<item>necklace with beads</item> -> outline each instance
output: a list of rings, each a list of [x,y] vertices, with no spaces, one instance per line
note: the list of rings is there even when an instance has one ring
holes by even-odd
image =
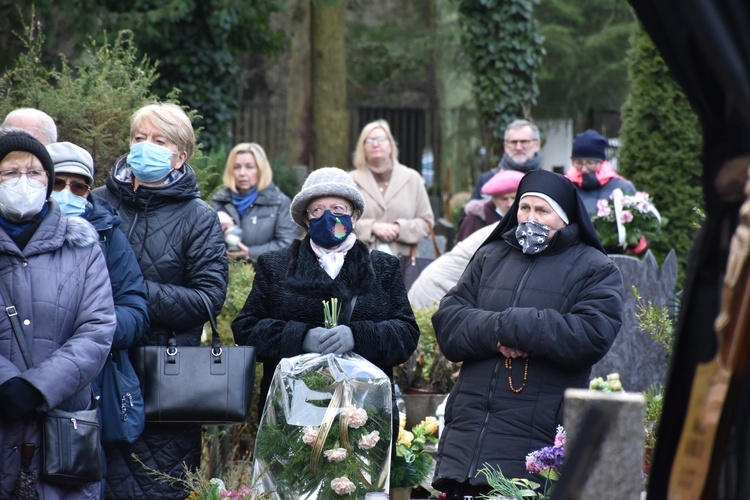
[[[525,388],[527,380],[529,363],[529,359],[528,356],[525,360],[525,364],[522,384],[520,388],[515,388],[513,383],[512,376],[512,358],[505,358],[505,367],[509,373],[508,378],[508,382],[510,390],[515,393],[519,393]]]
[[[382,182],[377,182],[379,191],[381,194],[384,193],[388,186],[389,185],[389,181],[386,181]]]

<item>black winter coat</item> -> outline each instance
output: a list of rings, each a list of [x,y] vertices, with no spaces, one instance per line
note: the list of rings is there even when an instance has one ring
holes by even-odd
[[[619,270],[604,253],[578,240],[578,225],[572,224],[556,232],[551,246],[542,254],[528,255],[521,252],[514,235],[515,227],[500,239],[488,243],[479,249],[456,286],[445,296],[433,318],[439,346],[449,360],[463,362],[459,377],[449,397],[445,412],[446,427],[441,436],[433,485],[444,492],[455,482],[486,484],[486,478],[476,471],[486,463],[500,467],[506,477],[524,477],[539,481],[525,471],[525,457],[530,452],[553,444],[556,426],[562,423],[561,408],[564,390],[569,387],[587,388],[591,367],[608,352],[621,326],[623,286]],[[527,378],[523,391],[513,393],[508,382],[511,375],[515,389],[523,386],[525,362],[522,358],[513,359],[510,372],[505,368],[503,355],[498,352],[498,342],[504,346],[519,349],[529,354]]]
[[[358,240],[348,252],[339,275],[334,280],[323,270],[310,246],[309,235],[302,240],[295,240],[289,248],[263,254],[259,257],[252,289],[242,310],[232,324],[235,341],[241,345],[253,345],[257,347],[258,359],[264,363],[263,378],[261,388],[261,408],[264,403],[275,368],[281,358],[303,354],[302,342],[309,329],[324,325],[323,301],[338,297],[343,312],[354,294],[357,300],[347,325],[352,329],[355,345],[353,351],[372,362],[392,378],[392,367],[405,362],[417,346],[419,333],[401,276],[400,265],[396,257],[377,251],[370,252],[365,244]]]
[[[209,317],[199,293],[205,293],[214,307],[214,314],[220,311],[226,296],[228,269],[225,245],[216,212],[201,199],[193,169],[186,163],[180,170],[182,175],[170,184],[156,187],[140,186],[136,192],[133,188],[124,155],[118,161],[108,178],[105,186],[93,191],[118,209],[123,222],[120,227],[132,246],[145,279],[150,325],[141,342],[151,345],[165,345],[173,332],[179,345],[199,345],[202,327]],[[176,477],[181,476],[184,461],[190,469],[200,466],[201,426],[177,424],[160,425],[147,423],[144,433],[135,443],[107,450],[106,497],[111,498],[135,498],[184,499],[187,495],[182,488],[155,481],[130,455],[134,453],[150,467]]]

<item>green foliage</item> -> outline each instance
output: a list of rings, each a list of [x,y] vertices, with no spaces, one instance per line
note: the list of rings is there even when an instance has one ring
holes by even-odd
[[[652,42],[641,29],[633,34],[631,49],[628,54],[628,65],[631,84],[630,94],[622,110],[621,148],[618,165],[621,174],[631,180],[638,190],[648,192],[661,214],[670,221],[651,242],[650,248],[657,259],[662,260],[673,247],[677,255],[679,272],[678,287],[684,277],[688,253],[692,245],[700,214],[695,208],[703,209],[704,203],[701,187],[701,164],[702,138],[697,118],[686,97],[673,78]]]
[[[164,98],[175,86],[184,91],[184,101],[202,115],[195,125],[204,128],[203,141],[209,149],[227,144],[227,124],[236,116],[238,95],[244,76],[238,54],[250,50],[257,54],[272,55],[284,48],[286,40],[284,32],[270,28],[270,15],[283,9],[285,4],[277,0],[260,0],[252,2],[217,0],[194,1],[190,0],[174,0],[157,4],[148,0],[137,0],[130,2],[108,2],[102,15],[107,27],[129,26],[135,32],[137,44],[141,53],[159,61],[160,75],[153,88],[156,94]]]
[[[435,462],[425,450],[427,443],[438,444],[438,439],[435,435],[439,428],[439,423],[435,417],[428,417],[413,427],[410,432],[400,427],[396,447],[396,455],[391,464],[391,469],[390,483],[391,487],[411,487],[420,485],[427,477]],[[400,418],[400,425],[405,427],[405,418]]]
[[[437,303],[434,307],[427,309],[414,309],[415,318],[420,331],[420,338],[416,349],[405,363],[394,367],[394,380],[404,392],[412,388],[425,390],[436,393],[448,393],[453,386],[457,378],[460,365],[449,361],[441,352],[436,339],[436,335],[431,320],[432,316],[437,310]]]
[[[513,119],[530,117],[531,109],[539,93],[536,74],[541,65],[543,53],[542,38],[536,28],[532,15],[533,0],[459,0],[460,23],[462,27],[461,39],[464,51],[470,62],[474,83],[474,93],[479,111],[489,131],[498,142],[503,141],[505,128]]]
[[[190,162],[196,173],[197,179],[197,184],[201,193],[201,198],[208,203],[223,185],[223,176],[227,154],[226,149],[223,145],[206,152],[194,155]]]
[[[239,314],[246,301],[249,294],[252,288],[255,272],[254,268],[248,263],[244,261],[230,260],[229,267],[229,275],[227,295],[223,308],[217,319],[217,325],[222,337],[222,343],[232,345],[234,344],[231,327],[231,323]]]
[[[626,98],[628,89],[627,68],[625,55],[630,45],[629,38],[635,26],[635,17],[628,3],[620,0],[543,0],[534,9],[534,17],[539,21],[539,30],[544,39],[545,59],[538,73],[540,93],[535,111],[536,117],[555,118],[571,116],[579,129],[590,109],[619,110]]]
[[[488,464],[484,464],[484,467],[477,471],[477,475],[482,474],[486,475],[487,483],[492,489],[491,495],[497,495],[502,498],[512,499],[535,498],[545,498],[544,495],[536,491],[540,488],[540,484],[526,479],[520,479],[516,478],[512,479],[505,477],[500,467],[496,468]]]
[[[149,89],[156,77],[156,66],[146,58],[138,59],[131,32],[125,31],[118,33],[111,44],[99,45],[92,39],[85,48],[85,55],[78,66],[72,66],[64,55],[60,59],[60,70],[38,64],[45,39],[33,17],[28,26],[24,26],[23,40],[26,51],[19,55],[15,66],[7,70],[0,80],[0,117],[19,107],[34,107],[47,112],[57,123],[59,140],[72,142],[91,152],[96,167],[95,184],[102,184],[115,160],[129,148],[129,115],[153,98]]]

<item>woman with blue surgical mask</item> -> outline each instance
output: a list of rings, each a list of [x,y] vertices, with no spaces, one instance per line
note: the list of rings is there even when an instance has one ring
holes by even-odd
[[[174,104],[154,103],[140,108],[131,117],[130,150],[117,160],[106,181],[106,186],[95,189],[92,194],[102,197],[116,208],[122,220],[120,228],[130,243],[144,277],[150,323],[143,336],[136,344],[165,345],[175,335],[178,346],[199,346],[203,326],[210,317],[201,297],[208,298],[213,308],[212,314],[218,314],[225,300],[228,274],[226,247],[216,211],[201,200],[195,170],[187,163],[195,148],[195,136],[191,121],[181,107]],[[160,481],[132,459],[133,453],[150,468],[178,477],[187,469],[196,470],[201,464],[201,426],[196,424],[159,425],[148,422],[138,441],[107,450],[106,498],[141,498],[184,499],[188,493],[179,485]]]

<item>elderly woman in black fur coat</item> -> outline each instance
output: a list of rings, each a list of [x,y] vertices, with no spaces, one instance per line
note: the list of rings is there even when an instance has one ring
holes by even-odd
[[[300,191],[293,199],[290,209],[293,220],[307,232],[304,238],[296,240],[287,248],[262,254],[258,258],[252,290],[241,312],[231,325],[236,343],[256,346],[259,360],[264,363],[263,378],[261,383],[260,406],[262,410],[275,368],[281,358],[312,352],[324,354],[353,352],[369,360],[392,378],[392,367],[405,362],[416,348],[419,333],[403,282],[398,258],[378,251],[370,252],[366,244],[358,240],[353,230],[365,209],[364,199],[347,173],[340,169],[327,167],[316,170],[309,175]],[[322,301],[338,298],[341,308],[338,327],[324,328],[324,311]]]

